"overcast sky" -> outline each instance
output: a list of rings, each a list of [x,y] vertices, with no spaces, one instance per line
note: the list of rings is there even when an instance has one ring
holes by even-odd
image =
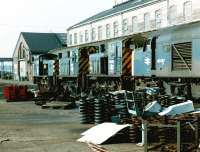
[[[30,31],[31,32],[65,32],[68,27],[74,24],[103,10],[111,8],[114,3],[113,0],[0,0],[0,57],[12,57],[13,52],[19,36],[20,32],[24,31],[26,32]]]

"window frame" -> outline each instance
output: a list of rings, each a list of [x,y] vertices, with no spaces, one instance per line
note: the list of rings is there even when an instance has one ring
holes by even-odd
[[[176,23],[177,13],[177,5],[173,4],[175,5],[171,5],[168,10],[168,24],[175,24]]]
[[[89,31],[87,30],[85,30],[85,42],[88,42],[89,40]]]
[[[114,37],[117,37],[119,34],[119,25],[118,21],[114,21],[116,22],[113,22],[113,33]]]
[[[77,44],[78,42],[78,34],[76,33],[74,33],[74,44]]]
[[[103,36],[103,26],[98,26],[98,40],[102,40]]]
[[[155,28],[158,28],[162,27],[162,11],[163,10],[159,9],[155,11]],[[159,16],[159,17],[158,18],[158,16]]]
[[[84,38],[82,30],[80,33],[79,31],[79,42],[82,43],[83,43],[83,38]]]
[[[94,41],[96,40],[96,28],[92,28],[91,31],[91,40]]]
[[[110,24],[106,24],[106,38],[110,38],[111,36],[111,25]]]
[[[147,31],[150,29],[150,12],[146,12],[146,13],[144,13],[144,30]],[[149,19],[147,20],[147,19]],[[147,17],[148,17],[148,18]]]
[[[138,17],[137,16],[133,16],[132,19],[132,32],[137,32],[138,30]]]
[[[123,35],[129,34],[128,33],[128,18],[126,18],[122,20],[122,31]]]
[[[72,45],[72,41],[73,37],[71,33],[69,36],[69,45]]]
[[[186,21],[191,20],[192,16],[192,1],[185,1],[183,4],[183,11],[184,21]],[[190,9],[189,7],[190,11],[189,9],[190,12],[190,15],[188,15],[188,10],[186,9],[187,5],[188,3],[189,5]],[[187,11],[187,12],[186,13],[186,11]]]

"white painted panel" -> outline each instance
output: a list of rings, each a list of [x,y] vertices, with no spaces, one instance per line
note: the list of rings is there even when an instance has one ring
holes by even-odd
[[[128,124],[126,125],[118,125],[114,123],[105,123],[98,125],[92,128],[81,134],[82,135],[84,136],[76,141],[83,142],[87,142],[97,144],[101,144],[107,140],[121,130],[130,126],[132,126]]]

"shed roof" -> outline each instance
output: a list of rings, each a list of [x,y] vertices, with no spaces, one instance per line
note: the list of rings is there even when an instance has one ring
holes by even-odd
[[[65,44],[64,45],[64,40],[62,38],[64,37],[65,33],[40,33],[26,32],[22,32],[21,34],[26,42],[29,48],[33,55],[34,54],[41,54],[46,53],[51,50],[54,49],[63,47]]]

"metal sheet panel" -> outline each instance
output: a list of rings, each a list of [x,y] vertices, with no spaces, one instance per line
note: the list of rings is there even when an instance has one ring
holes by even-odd
[[[165,76],[171,72],[171,49],[170,45],[166,44],[160,44],[160,42],[157,46],[156,53],[156,75],[161,76]]]
[[[132,72],[132,76],[142,76],[146,77],[151,76],[151,51],[150,46],[147,46],[146,52],[145,50],[143,53],[143,48],[136,49],[136,50],[131,53],[135,54],[131,56],[135,58],[132,61],[132,68],[134,71]]]
[[[157,42],[156,54],[156,58],[157,62],[156,67],[154,74],[161,77],[200,77],[199,67],[200,63],[199,59],[200,57],[199,49],[200,47],[200,23],[195,23],[197,24],[190,24],[182,26],[181,27],[168,30],[164,31],[160,31],[159,36]],[[187,42],[192,42],[192,69],[176,70],[172,70],[172,52],[171,45],[179,43],[184,43]]]
[[[193,73],[195,77],[200,77],[200,69],[199,71],[200,63],[200,39],[193,39],[192,46],[192,51],[193,49],[192,54],[192,73]]]

